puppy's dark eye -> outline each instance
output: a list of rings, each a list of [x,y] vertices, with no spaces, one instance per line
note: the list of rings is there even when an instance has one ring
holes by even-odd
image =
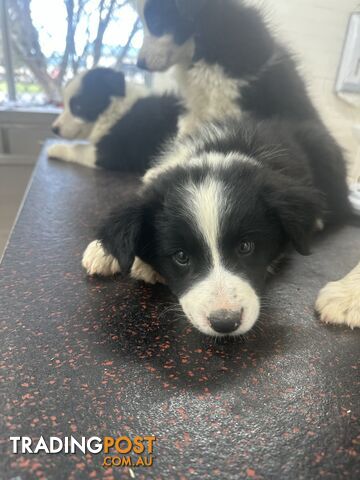
[[[81,104],[77,101],[73,99],[70,102],[70,108],[73,115],[77,115],[81,114],[82,108]]]
[[[173,255],[172,258],[174,262],[181,266],[186,266],[189,264],[190,260],[188,256],[184,251],[180,250]]]
[[[243,241],[238,245],[237,249],[237,253],[242,256],[247,256],[253,253],[254,249],[255,249],[255,245],[253,242],[249,241]]]

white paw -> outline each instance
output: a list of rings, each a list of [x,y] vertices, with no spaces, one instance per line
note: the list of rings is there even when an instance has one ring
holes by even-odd
[[[140,280],[150,284],[163,283],[164,285],[165,281],[159,274],[152,269],[152,267],[141,260],[137,257],[136,257],[133,265],[131,271],[131,277],[136,280]]]
[[[60,143],[58,144],[53,144],[48,147],[47,152],[48,157],[51,158],[59,159],[61,160],[68,161],[68,145]]]
[[[82,261],[82,265],[86,271],[88,275],[111,276],[121,271],[119,263],[114,257],[106,252],[103,247],[100,241],[96,240],[89,244],[85,251],[83,255]]]
[[[329,283],[321,290],[316,303],[316,309],[319,314],[322,321],[326,323],[341,324],[345,324],[352,328],[356,327],[360,327],[360,283],[354,283],[353,278],[349,276],[339,281]]]

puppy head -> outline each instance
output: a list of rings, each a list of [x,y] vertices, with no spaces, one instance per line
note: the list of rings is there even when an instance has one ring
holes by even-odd
[[[86,139],[90,133],[93,124],[104,111],[108,108],[112,97],[125,97],[125,79],[123,73],[106,68],[96,68],[78,75],[67,84],[64,90],[64,110],[55,121],[52,126],[53,131],[60,136],[69,139],[81,138]]]
[[[138,0],[138,8],[144,24],[144,43],[139,55],[138,65],[142,68],[152,71],[164,71],[178,63],[190,63],[194,55],[195,48],[193,39],[194,31],[194,23],[209,0]]]
[[[101,235],[105,248],[118,259],[123,269],[129,271],[134,260],[138,256],[164,278],[172,291],[178,298],[185,314],[192,324],[205,334],[216,336],[243,334],[252,328],[260,313],[260,298],[269,265],[280,255],[288,242],[292,242],[300,253],[307,253],[309,239],[317,216],[316,197],[311,189],[304,189],[285,179],[277,180],[265,175],[260,166],[249,162],[239,160],[223,162],[222,166],[215,166],[204,157],[190,162],[186,169],[178,168],[159,177],[149,185],[137,201],[117,215],[103,231]]]

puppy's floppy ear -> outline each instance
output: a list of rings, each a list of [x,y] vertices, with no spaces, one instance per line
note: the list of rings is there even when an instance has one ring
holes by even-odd
[[[265,201],[279,219],[284,231],[295,248],[302,255],[310,255],[310,243],[311,237],[315,229],[316,220],[321,218],[324,207],[324,199],[320,192],[314,188],[309,186],[304,186],[280,174],[275,174],[265,188]]]
[[[128,274],[133,264],[136,254],[137,247],[140,241],[141,232],[144,212],[141,203],[136,203],[113,212],[101,228],[98,237],[105,249],[118,260],[123,273]]]
[[[181,16],[187,20],[193,20],[202,10],[208,2],[208,0],[175,0],[176,7]]]
[[[123,73],[119,71],[116,71],[112,69],[108,69],[104,79],[109,89],[112,96],[119,96],[124,97],[126,93],[126,88],[125,77]]]
[[[92,89],[101,89],[106,94],[110,96],[125,96],[126,88],[125,77],[123,73],[110,68],[100,67],[95,67],[87,72],[84,77],[83,81]]]

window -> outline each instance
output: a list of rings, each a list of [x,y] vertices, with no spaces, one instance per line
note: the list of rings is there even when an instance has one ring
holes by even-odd
[[[338,73],[338,77],[336,87],[337,93],[360,93],[360,13],[351,13],[344,47],[341,62]]]
[[[0,0],[0,17],[2,34],[0,40],[0,107],[14,106],[56,106],[61,100],[61,86],[80,70],[99,65],[122,69],[128,78],[140,83],[146,81],[145,75],[136,68],[137,52],[142,42],[142,32],[140,22],[131,0]]]

